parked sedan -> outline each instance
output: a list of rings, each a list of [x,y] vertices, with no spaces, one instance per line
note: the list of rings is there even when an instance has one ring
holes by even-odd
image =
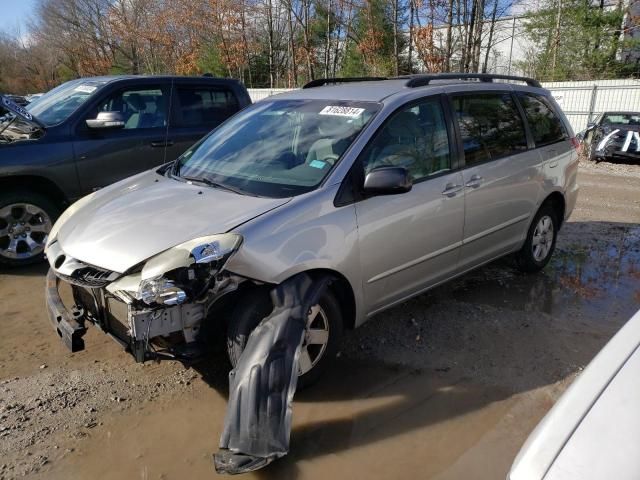
[[[529,437],[516,458],[509,475],[509,480],[600,480],[604,479],[633,480],[640,478],[640,407],[640,311],[632,318],[605,347],[564,394]]]
[[[640,112],[605,112],[597,117],[595,121],[589,124],[583,135],[583,144],[590,160],[599,161],[609,159],[617,159],[629,161],[640,161]]]

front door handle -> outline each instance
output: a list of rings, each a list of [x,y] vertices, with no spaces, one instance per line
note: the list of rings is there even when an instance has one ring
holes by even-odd
[[[483,179],[484,178],[478,175],[473,175],[465,185],[466,187],[471,188],[478,188],[481,184]]]
[[[168,147],[173,145],[174,143],[173,141],[169,140],[163,141],[165,140],[160,140],[162,141],[153,141],[149,144],[153,147]]]
[[[459,192],[463,189],[463,186],[458,184],[448,183],[447,183],[444,190],[442,191],[442,195],[449,197],[453,197]]]

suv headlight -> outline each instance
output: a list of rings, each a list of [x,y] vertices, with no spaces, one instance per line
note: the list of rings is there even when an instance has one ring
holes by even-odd
[[[215,275],[222,271],[229,258],[237,251],[242,242],[242,237],[237,234],[228,233],[197,238],[171,248],[147,260],[140,273],[129,275],[110,284],[106,290],[128,303],[139,300],[148,305],[175,305],[183,303],[190,298],[196,298],[208,288]]]

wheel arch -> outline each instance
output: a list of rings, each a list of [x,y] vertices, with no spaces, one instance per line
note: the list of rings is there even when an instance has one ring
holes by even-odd
[[[565,217],[566,205],[566,201],[564,195],[559,191],[553,191],[545,198],[538,209],[538,211],[546,205],[551,205],[552,209],[557,213],[558,227],[559,228],[563,225]]]
[[[4,191],[29,190],[47,197],[56,203],[57,206],[62,210],[69,204],[69,200],[56,183],[46,177],[35,175],[13,175],[0,177],[0,191]]]
[[[306,272],[314,279],[321,278],[324,274],[332,279],[329,287],[338,300],[339,305],[342,313],[345,329],[351,330],[355,328],[356,322],[356,304],[355,295],[351,285],[347,278],[338,272],[330,269],[319,268],[310,270]]]
[[[337,299],[343,316],[344,328],[350,330],[355,328],[356,324],[356,315],[357,311],[355,293],[350,283],[346,277],[340,273],[334,270],[326,268],[314,268],[307,270],[303,270],[290,275],[278,282],[278,284],[299,273],[307,273],[315,280],[320,278],[325,275],[330,277],[332,280],[329,287]],[[220,298],[216,303],[218,307],[223,307],[234,304],[234,299],[242,295],[246,294],[247,290],[256,289],[265,289],[276,284],[253,281],[250,279],[241,284],[238,289]]]

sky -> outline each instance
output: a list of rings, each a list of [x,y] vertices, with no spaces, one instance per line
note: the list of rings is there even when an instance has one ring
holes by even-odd
[[[5,31],[12,32],[19,28],[22,30],[26,30],[26,23],[36,4],[36,0],[0,0],[0,30]]]

